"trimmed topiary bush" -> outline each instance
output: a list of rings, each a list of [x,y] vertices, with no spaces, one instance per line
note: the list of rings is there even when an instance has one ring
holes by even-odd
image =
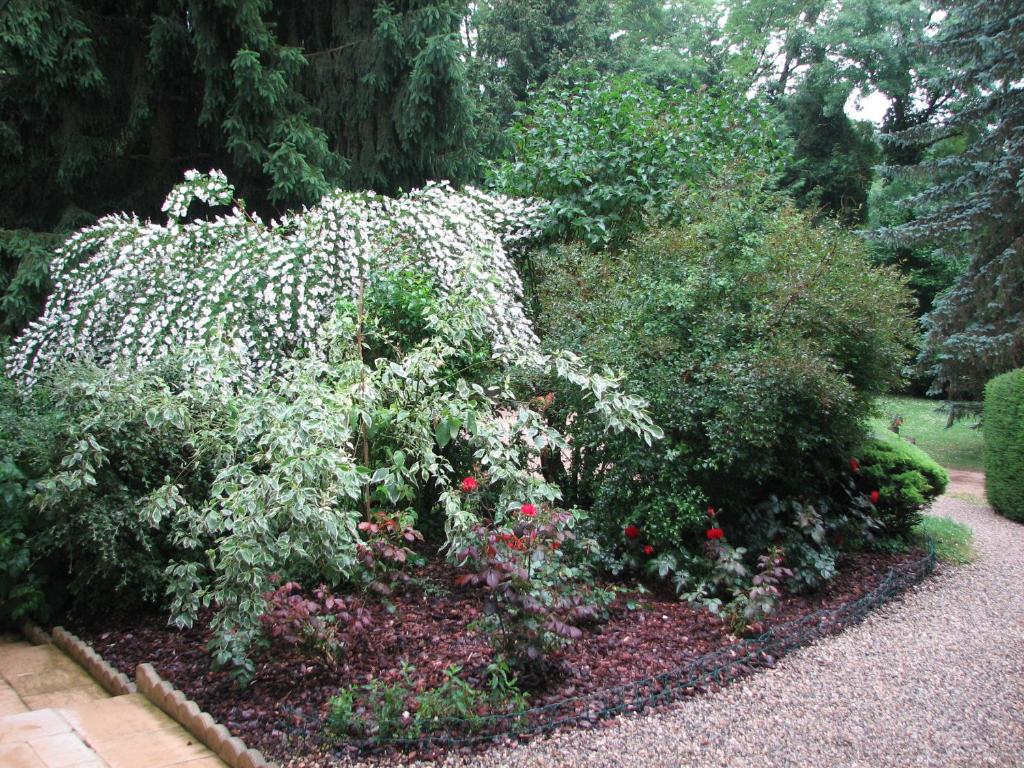
[[[921,522],[921,510],[945,490],[948,483],[948,473],[926,453],[914,445],[899,440],[873,439],[867,442],[861,452],[859,484],[872,499],[885,534],[908,538],[913,528]]]
[[[1024,367],[994,378],[986,385],[984,403],[984,463],[986,474],[986,490],[989,502],[997,512],[1011,519],[1024,522]]]

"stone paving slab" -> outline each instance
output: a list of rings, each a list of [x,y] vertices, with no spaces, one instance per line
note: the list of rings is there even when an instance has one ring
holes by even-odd
[[[8,715],[19,714],[28,711],[29,707],[23,702],[12,687],[4,679],[0,678],[0,717]]]
[[[178,724],[139,694],[110,697],[84,670],[53,646],[34,646],[7,636],[0,636],[0,767],[12,768],[226,768],[225,763]]]

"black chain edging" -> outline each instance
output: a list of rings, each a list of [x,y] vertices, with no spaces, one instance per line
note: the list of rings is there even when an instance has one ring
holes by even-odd
[[[871,611],[920,581],[934,570],[936,562],[934,544],[929,541],[928,554],[920,560],[891,569],[882,582],[870,592],[835,608],[825,609],[775,627],[752,639],[743,639],[699,657],[678,669],[514,713],[486,715],[475,719],[446,718],[431,724],[432,730],[413,737],[384,739],[350,739],[342,743],[325,736],[321,745],[339,756],[354,751],[363,754],[393,750],[417,750],[471,746],[485,742],[518,739],[551,732],[566,725],[591,724],[617,715],[643,712],[648,707],[663,705],[694,695],[712,685],[723,685],[760,667],[772,667],[777,659],[789,651],[858,623]],[[324,724],[318,721],[305,723],[323,733]]]

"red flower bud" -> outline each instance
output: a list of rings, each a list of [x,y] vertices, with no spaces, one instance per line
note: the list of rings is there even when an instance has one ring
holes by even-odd
[[[850,468],[852,473],[858,473],[860,468],[859,461],[855,458],[850,458],[849,462]]]
[[[654,554],[654,547],[648,544],[643,547],[643,555],[650,556]]]
[[[714,527],[706,530],[706,536],[708,540],[718,540],[724,538],[724,531],[720,528]]]
[[[877,504],[880,499],[880,492],[877,490],[872,490],[870,494],[870,500],[872,504]]]
[[[624,530],[624,534],[627,538],[632,539],[636,539],[640,535],[640,531],[639,527],[634,524],[628,524]]]
[[[533,504],[529,503],[525,503],[520,507],[521,514],[527,517],[535,517],[537,513],[537,509]]]
[[[716,511],[713,506],[709,505],[707,508],[707,515],[712,518],[716,516]]]
[[[476,490],[478,486],[477,480],[473,476],[468,476],[463,479],[460,484],[461,490],[465,493],[470,493]]]

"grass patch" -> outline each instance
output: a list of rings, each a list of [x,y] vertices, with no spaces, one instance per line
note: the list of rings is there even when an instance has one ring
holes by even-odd
[[[973,541],[973,532],[970,527],[946,517],[940,517],[925,515],[922,521],[914,530],[915,534],[922,538],[929,537],[935,542],[936,555],[939,560],[946,563],[961,565],[973,562],[976,556]]]
[[[977,506],[985,506],[988,504],[987,500],[983,495],[979,495],[967,492],[962,492],[958,491],[945,494],[951,498],[967,502]]]
[[[946,429],[947,414],[938,410],[941,405],[940,401],[906,397],[886,397],[879,399],[878,404],[881,416],[870,421],[871,429],[880,437],[898,438],[889,428],[892,418],[897,415],[904,419],[900,429],[900,437],[913,439],[917,446],[946,468],[976,471],[983,471],[983,430],[974,428],[978,422],[974,419],[960,420],[950,428]]]

